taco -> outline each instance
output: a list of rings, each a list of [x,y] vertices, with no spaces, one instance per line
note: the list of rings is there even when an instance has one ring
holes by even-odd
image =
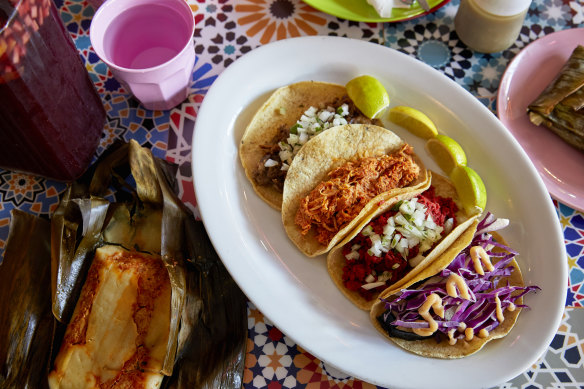
[[[528,293],[540,289],[536,286],[525,286],[521,272],[515,258],[517,253],[508,247],[500,235],[493,231],[509,223],[504,219],[496,219],[489,213],[479,224],[478,231],[469,245],[443,270],[434,264],[430,264],[431,274],[428,278],[421,276],[412,288],[382,293],[379,301],[374,304],[370,312],[370,317],[376,329],[403,349],[422,356],[446,359],[462,358],[478,351],[491,340],[503,337],[511,331],[522,308],[526,307],[523,303],[523,296]]]
[[[430,187],[418,195],[407,199],[396,197],[379,207],[338,245],[331,250],[327,257],[327,266],[329,274],[337,286],[350,300],[361,309],[370,310],[379,294],[386,290],[396,290],[409,286],[424,269],[431,265],[441,268],[445,267],[460,251],[470,243],[477,228],[476,216],[468,216],[460,205],[454,185],[445,177],[432,172]]]
[[[327,252],[339,242],[381,204],[398,196],[402,197],[413,196],[427,188],[430,183],[430,177],[419,158],[415,155],[412,148],[391,131],[375,125],[349,124],[330,129],[306,143],[299,152],[290,167],[284,186],[282,208],[282,219],[287,234],[300,250],[308,256],[314,256]]]
[[[311,81],[303,81],[283,87],[276,90],[256,113],[244,132],[239,148],[239,156],[246,175],[258,195],[271,206],[279,210],[281,207],[283,186],[289,165],[300,148],[312,137],[331,127],[348,123],[381,124],[378,120],[371,120],[360,112],[348,96],[344,86],[330,83]]]

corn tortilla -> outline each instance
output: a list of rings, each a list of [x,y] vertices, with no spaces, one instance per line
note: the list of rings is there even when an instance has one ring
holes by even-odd
[[[373,157],[398,151],[405,143],[401,138],[385,128],[373,125],[359,124],[349,124],[347,125],[334,127],[313,138],[302,147],[290,166],[284,186],[282,208],[282,219],[287,235],[302,252],[308,256],[313,257],[327,252],[339,242],[381,204],[391,200],[397,196],[408,196],[412,197],[424,190],[430,185],[430,176],[419,158],[414,154],[413,159],[420,168],[420,173],[417,179],[405,188],[399,188],[380,194],[371,200],[350,223],[340,230],[326,246],[317,241],[313,228],[305,236],[294,222],[301,200],[326,177],[330,171],[350,161],[354,161],[367,157]]]
[[[253,117],[246,129],[239,145],[239,156],[246,175],[256,193],[273,208],[280,210],[282,202],[282,192],[271,186],[257,184],[253,178],[253,172],[265,154],[265,150],[261,146],[266,144],[278,134],[280,127],[291,128],[307,109],[312,106],[319,107],[326,103],[342,98],[346,93],[345,87],[337,84],[313,81],[304,81],[279,88],[274,92]]]
[[[475,216],[470,217],[465,214],[453,185],[448,179],[431,171],[431,184],[435,189],[435,195],[452,199],[457,205],[459,209],[456,216],[457,220],[457,225],[448,235],[443,238],[426,254],[425,259],[412,269],[401,279],[387,288],[382,293],[397,291],[414,283],[418,275],[426,275],[425,269],[433,265],[430,271],[434,272],[434,268],[445,268],[458,254],[461,250],[468,246],[472,240],[478,224]],[[373,212],[336,246],[330,251],[327,257],[327,267],[329,274],[337,286],[344,294],[350,300],[361,309],[369,311],[377,299],[367,300],[356,291],[351,291],[344,286],[342,278],[346,261],[342,252],[343,246],[351,241],[371,220],[389,210],[398,202],[405,199],[414,197],[408,192],[393,198],[379,207]]]
[[[380,300],[375,303],[370,312],[370,319],[377,330],[400,347],[413,353],[426,357],[445,359],[455,359],[465,357],[475,353],[483,348],[485,344],[492,340],[501,338],[507,335],[512,329],[516,322],[521,310],[519,305],[523,303],[523,298],[521,297],[514,302],[518,307],[513,311],[504,310],[504,321],[485,338],[474,336],[471,341],[461,340],[457,341],[455,345],[450,345],[447,339],[442,339],[441,343],[437,343],[434,337],[426,339],[409,341],[399,338],[390,337],[387,332],[383,329],[377,319],[378,316],[385,312],[385,303]],[[502,278],[499,282],[500,285],[508,283],[512,286],[525,286],[521,271],[515,259],[513,259],[510,263],[514,270],[509,277]],[[416,278],[416,282],[437,274],[443,269],[433,265],[428,268],[435,270],[428,276],[420,276]],[[507,244],[502,237],[493,231],[492,235],[495,240],[505,245]],[[380,297],[385,298],[391,297],[394,293],[388,293],[384,292]],[[493,263],[497,263],[497,258],[493,257]]]

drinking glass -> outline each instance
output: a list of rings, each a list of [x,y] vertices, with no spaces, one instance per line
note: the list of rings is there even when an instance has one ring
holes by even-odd
[[[52,0],[0,0],[0,167],[7,169],[39,175],[62,181],[70,181],[79,177],[89,165],[98,145],[105,122],[106,115],[103,104],[69,35],[66,31]]]

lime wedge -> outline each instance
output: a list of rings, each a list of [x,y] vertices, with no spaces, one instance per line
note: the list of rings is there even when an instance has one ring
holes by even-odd
[[[390,98],[385,88],[378,79],[369,75],[363,75],[350,80],[346,85],[346,87],[349,98],[353,101],[356,107],[367,117],[373,119],[378,118],[381,114],[390,104]]]
[[[486,188],[480,176],[472,169],[466,166],[459,166],[453,167],[450,177],[455,187],[465,211],[468,215],[473,215],[481,212],[485,209],[487,200]]]
[[[441,169],[449,176],[454,167],[459,166],[466,166],[467,162],[466,154],[458,142],[448,136],[439,134],[427,141],[425,147],[428,152]]]
[[[422,112],[414,108],[406,106],[397,106],[390,109],[389,116],[390,121],[406,129],[415,135],[425,139],[432,138],[438,134],[437,128],[430,118]]]

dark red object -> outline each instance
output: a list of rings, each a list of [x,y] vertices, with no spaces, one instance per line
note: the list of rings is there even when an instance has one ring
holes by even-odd
[[[4,6],[0,11],[0,49],[4,44],[8,49],[0,54],[0,166],[6,169],[31,173],[63,181],[71,181],[80,176],[90,164],[100,139],[106,117],[103,105],[71,39],[65,30],[52,0],[22,0],[15,10]]]

